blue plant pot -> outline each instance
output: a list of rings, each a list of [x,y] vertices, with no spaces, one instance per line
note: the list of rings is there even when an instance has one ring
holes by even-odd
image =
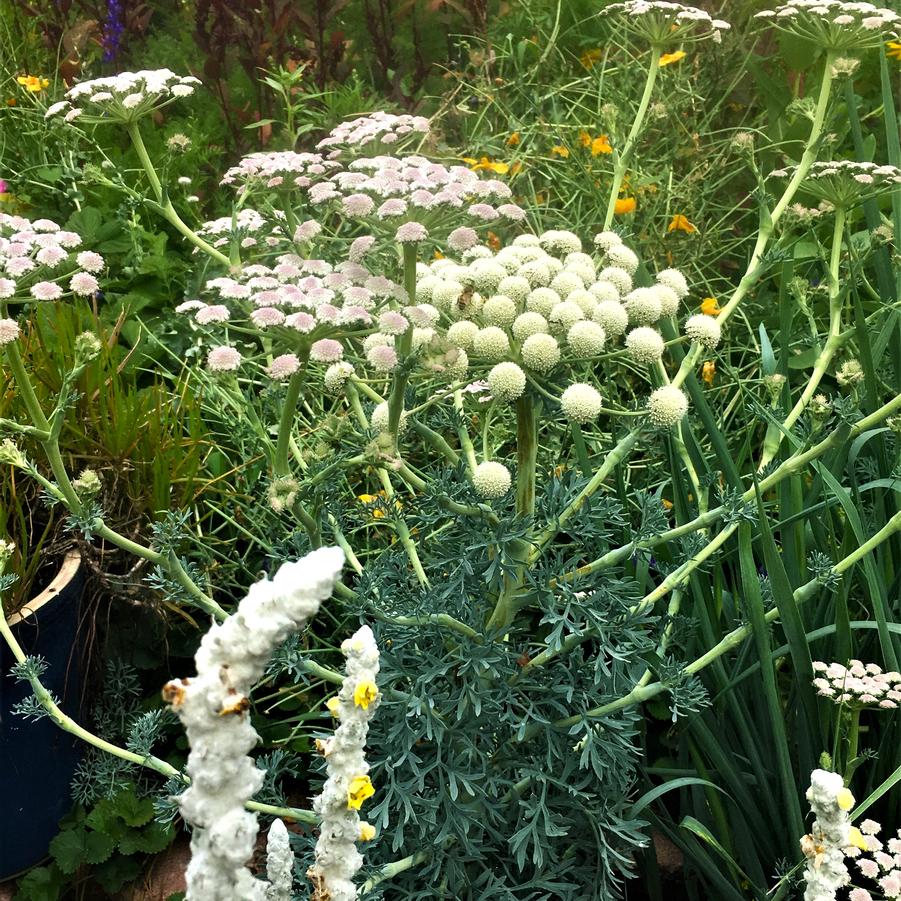
[[[0,882],[46,859],[50,842],[58,831],[58,822],[72,807],[70,784],[81,755],[80,741],[58,727],[47,717],[29,721],[13,713],[15,706],[30,695],[30,685],[12,680],[9,673],[15,661],[5,642],[0,641],[0,673],[0,869]],[[41,681],[60,703],[62,710],[77,719],[82,685],[81,654],[78,638],[84,578],[78,553],[70,553],[50,585],[8,621],[15,636],[27,655],[43,657],[49,665]]]

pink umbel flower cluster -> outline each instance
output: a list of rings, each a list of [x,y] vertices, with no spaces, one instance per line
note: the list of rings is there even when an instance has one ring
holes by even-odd
[[[245,266],[238,275],[217,277],[206,281],[205,292],[216,296],[215,304],[195,299],[180,304],[175,311],[191,316],[198,325],[214,327],[234,323],[260,331],[270,331],[281,352],[265,370],[275,380],[287,379],[300,368],[301,350],[315,363],[336,363],[343,357],[342,337],[369,328],[376,318],[390,303],[407,300],[403,289],[390,279],[373,275],[359,263],[347,261],[334,267],[323,260],[305,259],[293,254],[280,254],[270,266],[255,264]],[[209,368],[218,371],[233,371],[241,364],[241,355],[223,353],[208,357]]]
[[[343,150],[350,150],[358,152],[372,151],[376,152],[390,148],[394,150],[406,139],[427,136],[431,130],[428,118],[408,114],[398,115],[382,112],[374,113],[341,123],[316,145],[318,150],[331,150],[330,156],[334,158]]]
[[[813,670],[819,674],[813,681],[819,695],[831,699],[836,703],[848,706],[865,707],[870,706],[885,709],[896,709],[901,701],[901,673],[892,671],[884,673],[878,665],[871,663],[865,664],[857,659],[850,661],[847,667],[837,662],[827,663],[819,661],[813,663]]]
[[[30,301],[56,301],[68,295],[91,297],[100,289],[96,274],[102,271],[105,264],[101,255],[91,251],[77,251],[83,240],[74,232],[62,229],[58,224],[48,219],[29,220],[23,217],[0,213],[0,300],[10,303],[22,303]],[[8,327],[4,331],[4,343],[9,343],[19,335]]]
[[[330,172],[340,168],[340,164],[325,158],[319,153],[284,152],[254,153],[244,157],[237,166],[228,169],[221,180],[221,184],[248,190],[259,187],[270,189],[279,188],[306,188]]]
[[[855,858],[853,867],[857,872],[852,878],[852,883],[858,882],[861,877],[879,888],[854,887],[848,895],[848,901],[899,901],[901,897],[901,830],[883,842],[879,837],[882,826],[869,818],[860,823],[859,830],[865,850],[855,847],[846,850],[847,856]]]

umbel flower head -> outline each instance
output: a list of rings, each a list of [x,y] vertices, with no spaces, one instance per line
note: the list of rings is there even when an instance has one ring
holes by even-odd
[[[66,122],[77,121],[90,124],[132,123],[158,109],[169,104],[182,97],[190,96],[201,82],[193,76],[180,76],[167,69],[125,72],[112,76],[98,78],[78,83],[65,94],[66,99],[50,106],[45,113],[46,118],[62,115]]]
[[[731,28],[728,22],[711,17],[707,12],[698,8],[664,0],[627,0],[609,4],[599,13],[604,16],[613,16],[628,29],[643,37],[657,49],[667,45],[689,43],[711,38],[716,42],[721,42],[723,32]]]
[[[868,2],[846,2],[842,0],[789,0],[775,9],[761,11],[754,17],[764,20],[778,29],[804,38],[827,50],[836,51],[860,50],[881,45],[884,40],[898,37],[901,26],[901,15],[888,9],[878,7]]]
[[[898,191],[901,184],[901,169],[891,165],[881,165],[871,162],[859,162],[848,160],[813,163],[799,189],[804,193],[832,206],[847,209],[855,207],[872,197],[884,193]],[[791,178],[797,167],[789,167],[772,171],[769,178]]]
[[[425,138],[430,132],[430,124],[428,118],[407,114],[397,115],[380,111],[341,123],[317,144],[317,150],[330,151],[329,157],[334,158],[344,151],[352,151],[359,155],[377,154],[388,150],[395,152],[404,144],[412,140]]]
[[[896,709],[901,701],[901,673],[893,671],[885,672],[875,663],[865,664],[856,659],[850,661],[847,667],[837,662],[829,663],[818,661],[813,663],[814,672],[818,674],[813,681],[819,695],[847,707],[878,707],[884,709]]]
[[[221,184],[239,188],[246,194],[258,188],[271,189],[286,189],[307,188],[319,179],[340,168],[340,163],[326,159],[318,153],[301,153],[290,151],[283,152],[255,153],[243,157],[239,164],[227,170],[221,180]]]

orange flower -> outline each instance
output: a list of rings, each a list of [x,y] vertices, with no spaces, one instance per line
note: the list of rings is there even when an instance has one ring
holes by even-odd
[[[719,307],[717,299],[713,297],[706,297],[701,301],[700,309],[703,314],[713,316],[718,316],[722,309]]]
[[[633,213],[636,208],[636,199],[633,197],[624,197],[616,200],[614,208],[614,212],[616,215]]]
[[[505,143],[509,146],[517,146],[520,142],[520,133],[517,131],[509,135]]]
[[[434,259],[437,260],[444,259],[445,255],[439,250],[435,248],[434,255]]]
[[[551,154],[559,156],[563,158],[567,158],[570,156],[570,152],[568,148],[564,146],[560,145],[554,145],[551,149]]]
[[[515,161],[510,165],[509,172],[511,176],[515,176],[522,170],[523,166],[522,161]]]
[[[702,380],[708,385],[713,385],[716,371],[715,361],[705,361],[702,367]]]
[[[7,98],[6,103],[7,107],[13,107],[17,105],[17,100],[14,98]]]
[[[659,66],[662,67],[678,62],[687,56],[685,52],[680,50],[662,55],[659,60]]]
[[[667,228],[667,232],[682,231],[688,234],[694,234],[698,229],[689,221],[687,217],[682,214],[676,214],[673,217]]]
[[[496,161],[492,161],[490,157],[483,156],[478,160],[471,158],[462,158],[466,162],[473,171],[488,170],[501,175],[506,174],[510,168],[507,163]]]
[[[535,205],[542,205],[546,203],[547,199],[544,193],[539,192],[535,196]]]
[[[489,248],[496,252],[500,249],[502,245],[501,240],[497,234],[489,230],[487,233],[487,241]]]
[[[584,147],[589,147],[592,143],[592,138],[589,132],[584,130],[580,130],[578,137],[580,144]]]
[[[591,142],[591,152],[594,157],[600,154],[609,154],[613,153],[613,149],[609,142],[609,139],[607,135],[600,135]]]
[[[886,53],[886,57],[897,59],[901,62],[901,42],[890,41],[885,44],[887,48]]]

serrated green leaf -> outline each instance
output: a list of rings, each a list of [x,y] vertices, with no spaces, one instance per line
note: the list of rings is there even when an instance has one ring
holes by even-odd
[[[112,894],[118,891],[128,883],[134,881],[140,874],[143,863],[140,859],[131,858],[117,854],[94,870],[92,874],[94,879],[107,893]]]
[[[138,853],[155,854],[161,852],[172,842],[175,833],[171,825],[165,825],[155,822],[141,830],[131,830],[120,840],[118,850],[123,854],[128,855]]]
[[[65,878],[58,867],[52,864],[45,867],[38,867],[31,870],[23,877],[18,880],[15,901],[59,901],[65,882]]]
[[[86,852],[84,838],[87,831],[75,828],[62,831],[51,841],[49,848],[51,855],[61,871],[67,874],[73,873],[86,862]]]
[[[84,833],[85,860],[88,864],[95,865],[100,864],[109,859],[115,848],[115,840],[109,835],[102,832],[90,831]]]

